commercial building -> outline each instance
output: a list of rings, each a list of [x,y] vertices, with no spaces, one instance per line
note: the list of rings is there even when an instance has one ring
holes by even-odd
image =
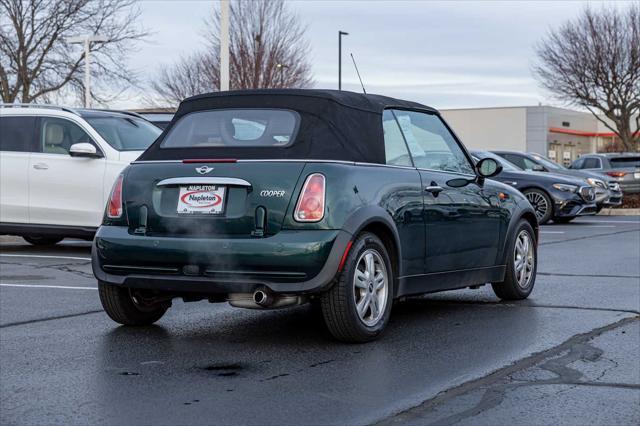
[[[496,149],[534,152],[544,155],[560,163],[568,164],[583,154],[606,151],[616,145],[617,136],[591,113],[541,105],[535,106],[458,109],[441,110],[442,114],[468,148],[490,150]]]

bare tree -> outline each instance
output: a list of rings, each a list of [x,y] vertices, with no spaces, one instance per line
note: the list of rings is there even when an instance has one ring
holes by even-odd
[[[576,20],[567,23],[557,30],[551,32],[537,47],[539,62],[534,68],[534,72],[543,86],[553,93],[559,100],[588,109],[594,116],[619,137],[626,150],[633,151],[639,139],[640,117],[640,3],[635,3],[625,9],[610,7],[595,11],[587,7]],[[635,134],[631,121],[635,120]]]
[[[79,46],[70,45],[66,40],[70,37],[97,34],[107,37],[107,42],[91,45],[92,71],[98,90],[92,91],[93,97],[100,102],[107,100],[97,95],[102,87],[109,87],[110,91],[125,87],[135,81],[135,74],[123,64],[135,41],[143,39],[147,34],[137,23],[140,13],[133,0],[0,0],[0,94],[4,102],[31,102],[41,99],[45,100],[62,90],[72,91],[83,96],[82,72],[84,63],[84,50]]]
[[[208,51],[201,51],[182,57],[170,66],[162,66],[158,74],[151,83],[151,87],[156,96],[147,97],[147,103],[152,104],[158,103],[157,97],[163,104],[176,106],[184,99],[197,94],[218,90],[219,86],[219,64],[217,61],[217,56]]]
[[[283,0],[233,0],[230,5],[230,89],[283,88],[298,88],[312,85],[309,57],[310,47],[305,38],[305,27],[300,24],[298,16],[288,9]],[[204,51],[183,58],[172,66],[163,68],[158,77],[152,84],[152,88],[163,101],[172,104],[176,104],[186,97],[200,93],[219,90],[220,12],[216,7],[211,17],[204,20],[208,29]],[[197,78],[187,79],[184,75],[198,73]]]

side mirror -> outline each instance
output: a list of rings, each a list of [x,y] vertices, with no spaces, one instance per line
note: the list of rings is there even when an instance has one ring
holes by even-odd
[[[489,158],[484,158],[479,161],[476,165],[476,169],[480,177],[487,178],[493,177],[498,174],[503,170],[502,165],[498,163],[495,159],[488,157]]]
[[[541,165],[537,164],[532,167],[532,171],[542,172],[546,172],[547,170]]]
[[[69,153],[72,157],[74,157],[102,158],[102,154],[97,152],[95,146],[89,143],[77,143],[70,146]]]

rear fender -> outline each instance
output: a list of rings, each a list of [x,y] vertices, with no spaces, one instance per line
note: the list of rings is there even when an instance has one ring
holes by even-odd
[[[365,229],[374,225],[380,225],[384,227],[389,235],[393,240],[395,253],[389,253],[392,258],[392,262],[395,269],[395,278],[402,276],[403,272],[402,267],[402,248],[397,228],[389,213],[381,207],[376,205],[362,207],[348,217],[342,228],[344,230],[350,233],[354,238]],[[380,235],[381,239],[384,239],[384,236]],[[397,284],[395,288],[397,291]]]

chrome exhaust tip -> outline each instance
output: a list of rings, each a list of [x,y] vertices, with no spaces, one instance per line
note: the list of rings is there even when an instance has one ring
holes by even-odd
[[[258,305],[264,307],[266,307],[272,304],[273,300],[273,298],[271,294],[266,291],[262,289],[257,289],[253,294],[253,301]]]

